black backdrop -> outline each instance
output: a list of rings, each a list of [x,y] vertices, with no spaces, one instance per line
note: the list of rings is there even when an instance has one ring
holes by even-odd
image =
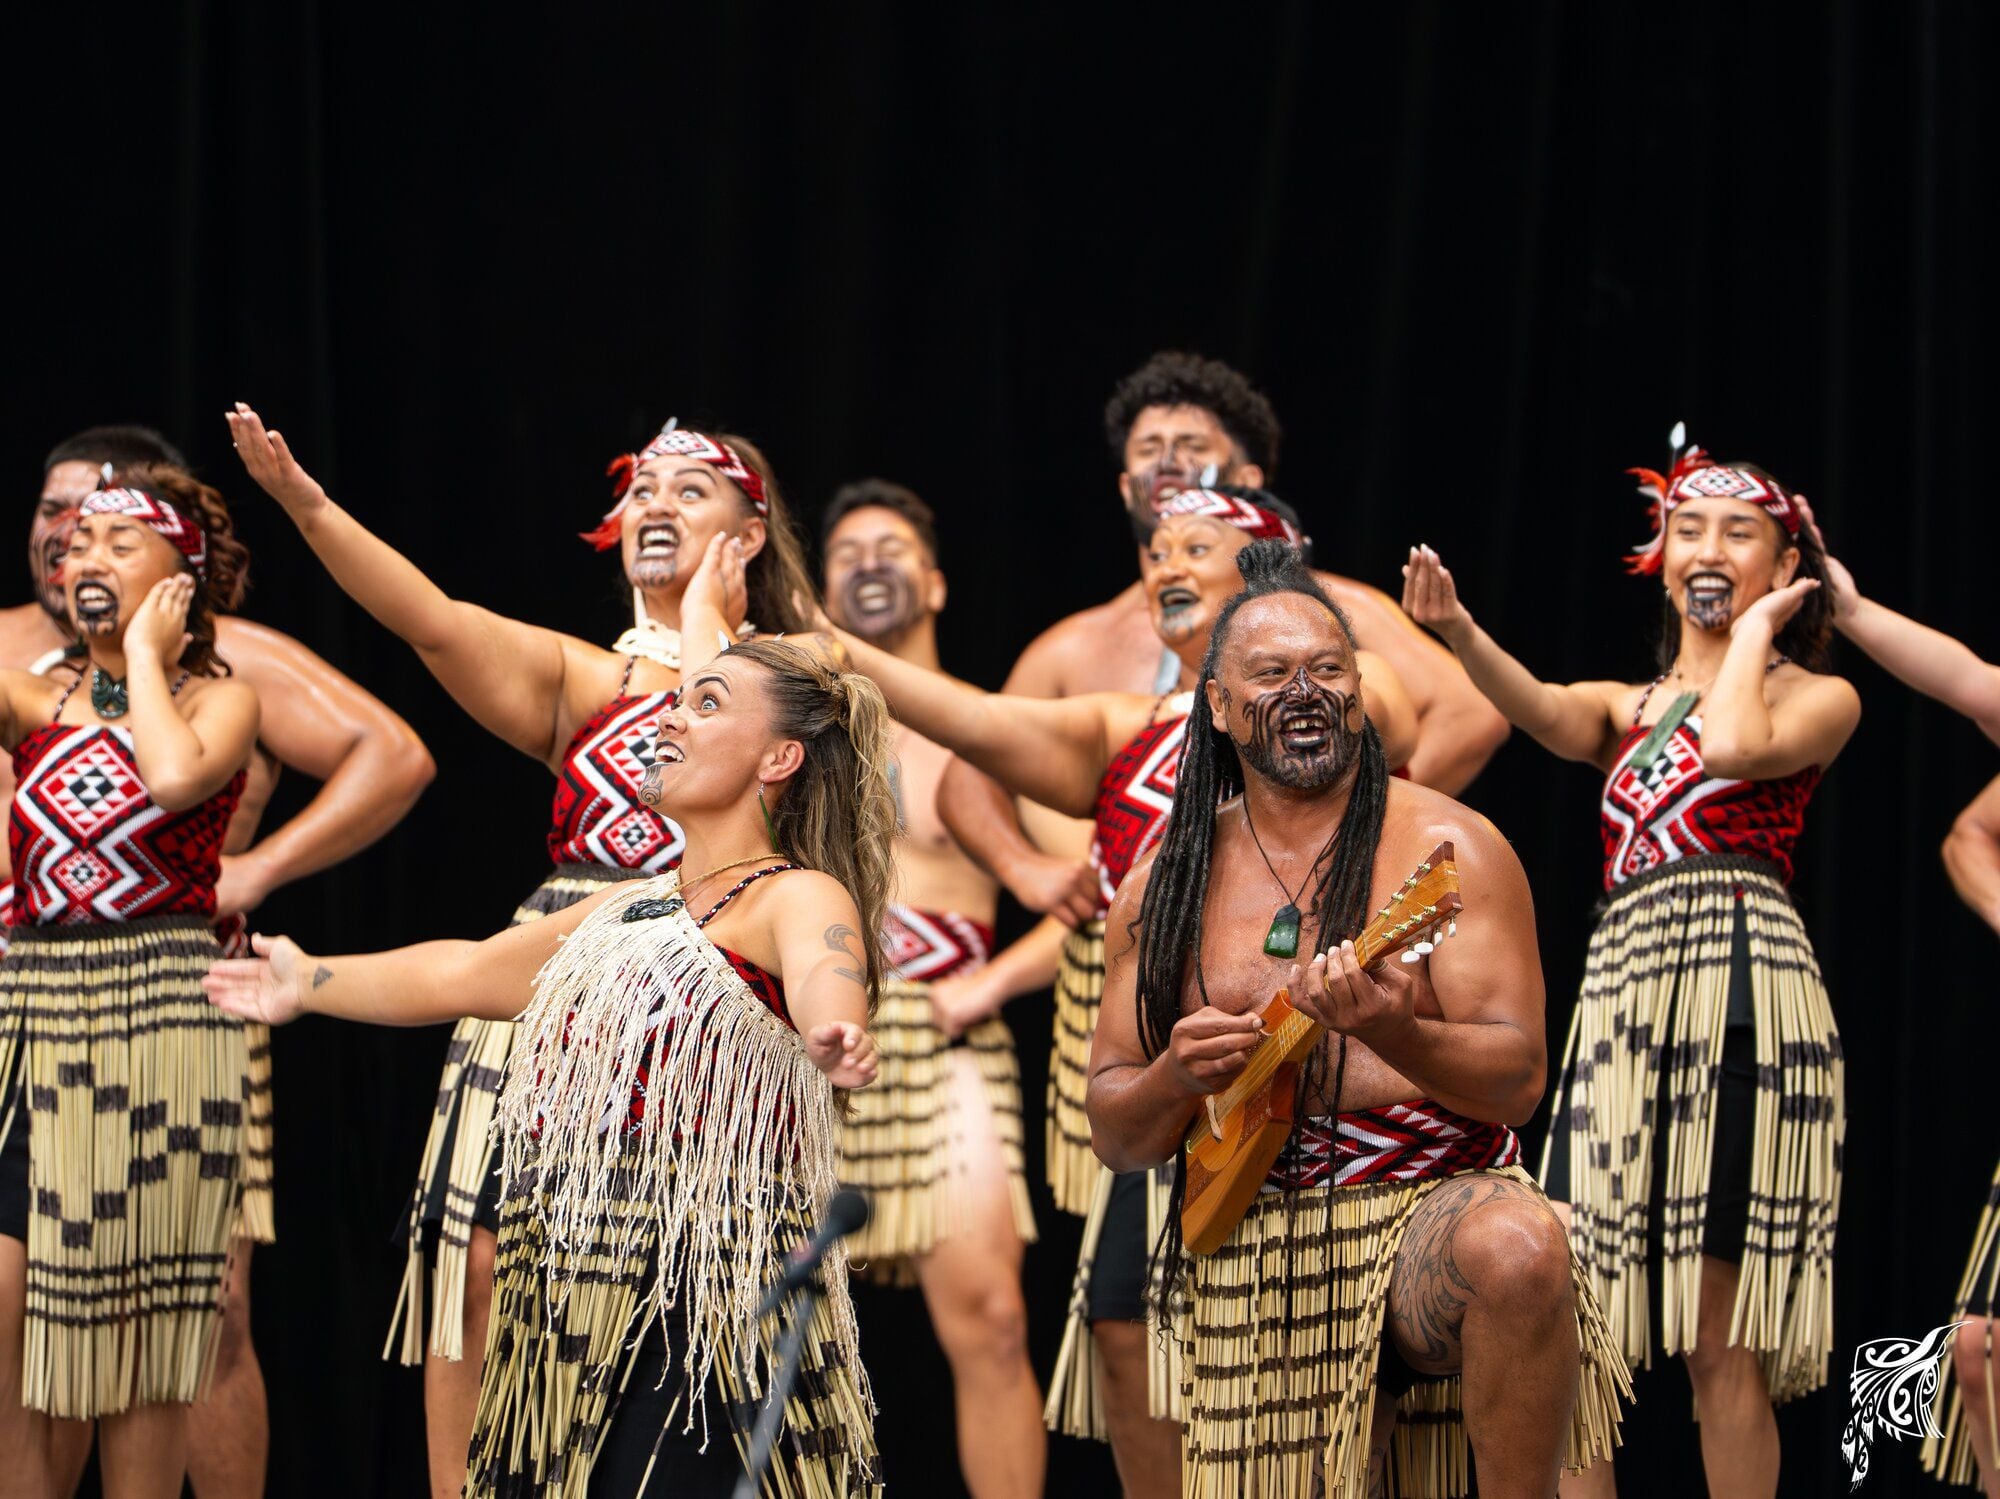
[[[1328,565],[1391,588],[1403,546],[1437,544],[1495,635],[1556,678],[1645,674],[1654,594],[1617,565],[1643,520],[1621,468],[1660,460],[1674,418],[1712,449],[1758,458],[1814,497],[1868,588],[1994,653],[1987,582],[1997,527],[1975,451],[1975,379],[1996,329],[1980,212],[1998,162],[1986,81],[1996,18],[1974,4],[1628,7],[1236,7],[1233,13],[1038,7],[662,7],[524,14],[183,3],[13,13],[5,23],[15,277],[0,452],[25,527],[40,451],[71,429],[104,419],[157,422],[232,496],[257,558],[252,614],[298,634],[405,712],[435,749],[442,774],[406,825],[362,860],[271,901],[262,922],[329,951],[490,930],[539,875],[547,774],[480,735],[397,644],[333,591],[274,509],[235,477],[219,412],[230,398],[255,400],[338,497],[464,596],[601,639],[620,624],[614,577],[573,535],[603,508],[602,463],[675,412],[756,435],[808,514],[839,480],[876,470],[910,482],[937,506],[955,587],[943,636],[949,665],[991,685],[1038,626],[1121,585],[1133,571],[1096,416],[1112,381],[1158,346],[1199,347],[1255,373],[1289,425],[1277,487],[1306,513]],[[1995,768],[1984,740],[1844,650],[1868,712],[1816,805],[1798,888],[1848,1039],[1850,1124],[1834,1389],[1784,1412],[1787,1494],[1842,1492],[1840,1381],[1855,1342],[1942,1322],[1993,1161],[1991,935],[1951,899],[1936,854],[1951,817]],[[273,1494],[421,1493],[419,1381],[375,1361],[398,1269],[385,1240],[413,1165],[444,1036],[305,1022],[278,1039],[280,1244],[258,1256],[255,1314],[274,1410]],[[1538,893],[1556,1042],[1579,970],[1596,870],[1592,774],[1514,741],[1470,795],[1516,841]],[[913,1300],[872,1297],[865,1310],[890,1478],[903,1493],[953,1491],[948,1403]],[[1699,1493],[1682,1375],[1645,1381],[1626,1493]],[[1050,1213],[1032,1264],[1037,1364],[1049,1367],[1075,1233]],[[1101,1492],[1110,1475],[1101,1450],[1054,1442],[1051,1492]],[[1913,1451],[1880,1441],[1875,1492],[1919,1493]],[[1047,1012],[1028,1000],[1014,1014],[1038,1098]]]

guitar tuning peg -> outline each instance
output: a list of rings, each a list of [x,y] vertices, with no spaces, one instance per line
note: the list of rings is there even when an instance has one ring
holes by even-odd
[[[1406,964],[1413,964],[1420,960],[1421,952],[1415,949],[1404,950],[1400,960]]]
[[[1445,934],[1449,937],[1456,937],[1457,927],[1456,919],[1454,917],[1449,923]]]
[[[1427,956],[1435,950],[1435,944],[1427,939],[1416,943],[1412,950],[1420,956]]]

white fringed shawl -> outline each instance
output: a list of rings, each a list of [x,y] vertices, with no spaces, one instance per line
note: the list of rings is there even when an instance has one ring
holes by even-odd
[[[705,1385],[723,1345],[741,1353],[756,1346],[755,1310],[778,1262],[777,1226],[787,1204],[818,1215],[837,1186],[838,1119],[832,1087],[808,1057],[802,1037],[755,996],[687,911],[673,873],[621,886],[567,939],[537,975],[533,999],[522,1016],[497,1115],[508,1182],[524,1169],[539,1170],[548,1293],[554,1308],[568,1299],[583,1259],[602,1252],[618,1265],[657,1248],[654,1309],[682,1308],[689,1341],[681,1362],[690,1377]],[[843,1253],[836,1245],[822,1274],[844,1361],[859,1372],[858,1342]],[[642,1058],[648,1066],[649,1094],[637,1139],[627,1139],[629,1105]],[[627,922],[624,912],[644,900],[667,900],[670,913]]]

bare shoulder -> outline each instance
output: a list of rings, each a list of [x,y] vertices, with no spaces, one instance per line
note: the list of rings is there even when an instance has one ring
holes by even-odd
[[[774,922],[804,924],[817,919],[821,928],[837,920],[851,924],[859,918],[855,900],[835,878],[821,871],[803,868],[758,882],[765,892],[766,909]]]
[[[1100,676],[1107,645],[1136,615],[1144,617],[1145,600],[1136,583],[1104,603],[1072,614],[1045,629],[1024,649],[1010,673],[1004,691],[1035,696],[1061,696],[1087,689],[1088,678]]]
[[[1400,606],[1381,590],[1357,580],[1315,569],[1313,576],[1347,615],[1361,643],[1367,644],[1371,636],[1398,633],[1405,627],[1416,629],[1402,612]]]
[[[1854,717],[1858,719],[1861,704],[1858,692],[1847,679],[1836,674],[1813,671],[1786,661],[1767,677],[1767,695],[1773,705],[1811,703],[1815,708],[1835,712],[1851,709]]]
[[[26,670],[50,651],[61,648],[65,644],[62,634],[38,604],[29,603],[0,610],[0,664],[11,669]]]
[[[1487,817],[1442,792],[1406,780],[1391,779],[1378,860],[1378,877],[1392,885],[1400,882],[1438,844],[1451,843],[1457,865],[1470,884],[1498,884],[1525,891],[1526,877],[1517,855],[1503,833]]]
[[[260,700],[259,690],[250,683],[234,676],[194,677],[183,691],[184,700],[190,704],[199,703],[205,712],[219,710],[256,713]]]

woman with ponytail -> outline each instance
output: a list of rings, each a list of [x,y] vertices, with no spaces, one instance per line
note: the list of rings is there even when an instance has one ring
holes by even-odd
[[[224,833],[241,797],[259,722],[258,699],[215,654],[214,618],[240,601],[248,558],[219,495],[177,468],[146,468],[114,476],[106,465],[105,487],[83,499],[61,568],[61,587],[86,654],[46,675],[0,672],[0,735],[13,755],[11,942],[0,975],[0,1314],[0,1447],[27,1492],[55,1491],[49,1418],[97,1419],[104,1490],[111,1498],[179,1492],[187,1458],[187,1406],[203,1397],[217,1348],[224,1280],[245,1186],[250,1065],[243,1024],[204,1005],[199,978],[219,950],[213,926]]]
[[[895,821],[886,711],[876,687],[787,642],[747,641],[693,671],[660,721],[660,746],[641,795],[682,830],[685,869],[614,885],[547,917],[479,942],[439,941],[368,956],[309,956],[286,938],[255,938],[259,959],[218,962],[207,987],[220,1008],[277,1025],[308,1011],[382,1024],[424,1025],[469,1013],[518,1025],[517,1061],[504,1082],[498,1121],[505,1172],[495,1302],[469,1455],[468,1496],[728,1495],[740,1474],[748,1436],[738,1408],[765,1398],[778,1331],[756,1309],[785,1256],[806,1240],[835,1185],[842,1090],[868,1086],[877,1067],[866,1024],[882,968],[874,941],[887,905]],[[833,1250],[765,1493],[862,1496],[880,1488],[871,1412],[840,1250]]]
[[[654,758],[658,722],[681,678],[681,616],[687,583],[712,539],[740,541],[746,576],[745,596],[727,625],[733,639],[803,628],[802,602],[813,595],[784,498],[763,455],[742,437],[666,426],[645,448],[612,461],[614,506],[583,539],[600,551],[618,550],[634,603],[634,624],[608,648],[450,598],[412,563],[334,502],[251,408],[239,403],[228,416],[232,439],[249,473],[283,508],[338,584],[384,625],[409,643],[457,703],[506,743],[546,765],[557,779],[548,845],[552,871],[513,915],[521,923],[559,911],[612,882],[661,873],[681,859],[681,831],[639,801],[639,781]],[[478,1352],[486,1340],[500,1185],[490,1127],[515,1035],[506,1022],[473,1016],[455,1027],[410,1207],[410,1255],[389,1339],[406,1364],[423,1361],[433,1499],[457,1496],[480,1382]]]
[[[1624,1375],[1550,1209],[1522,1170],[1513,1130],[1537,1108],[1544,1078],[1543,989],[1530,896],[1517,858],[1489,823],[1440,793],[1391,777],[1379,734],[1363,713],[1358,658],[1347,622],[1296,557],[1260,543],[1237,558],[1246,585],[1219,612],[1200,667],[1174,811],[1162,839],[1121,884],[1107,917],[1107,981],[1091,1061],[1088,1108],[1097,1154],[1121,1172],[1178,1159],[1187,1128],[1267,1040],[1262,1011],[1277,991],[1324,1029],[1301,1070],[1290,1139],[1241,1221],[1214,1251],[1182,1263],[1178,1178],[1156,1251],[1185,1366],[1185,1493],[1231,1499],[1292,1493],[1465,1495],[1471,1455],[1487,1499],[1546,1499],[1562,1463],[1578,1467],[1612,1443]],[[1439,842],[1453,845],[1468,911],[1457,939],[1362,970],[1353,942]]]
[[[1137,859],[1158,840],[1174,801],[1196,678],[1214,620],[1242,583],[1242,558],[1300,559],[1303,541],[1295,513],[1264,491],[1225,487],[1182,491],[1162,504],[1142,556],[1142,575],[1158,635],[1182,662],[1181,689],[1159,696],[1104,692],[1050,700],[984,693],[836,631],[857,667],[879,681],[898,720],[1034,802],[1096,824],[1092,855],[1106,906]],[[1044,1413],[1052,1429],[1111,1442],[1125,1488],[1136,1495],[1179,1490],[1178,1377],[1164,1343],[1147,1337],[1147,1245],[1166,1203],[1167,1177],[1141,1171],[1116,1180],[1093,1154],[1085,1103],[1089,1055],[1103,979],[1104,921],[1101,915],[1070,938],[1058,982],[1050,1090],[1050,1170],[1059,1205],[1087,1214],[1083,1255],[1073,1287],[1068,1326]],[[1368,712],[1391,742],[1394,764],[1406,757],[1415,738],[1415,713],[1388,664],[1362,654]]]
[[[1668,473],[1637,469],[1655,531],[1629,563],[1661,589],[1657,674],[1647,681],[1542,682],[1475,623],[1436,551],[1411,548],[1404,608],[1453,647],[1477,685],[1512,722],[1558,755],[1599,771],[1604,897],[1587,956],[1540,1175],[1549,1196],[1569,1214],[1570,1235],[1626,1359],[1635,1366],[1659,1351],[1684,1359],[1693,1388],[1705,1469],[1714,1492],[1775,1495],[1781,1455],[1773,1406],[1823,1386],[1832,1354],[1833,1266],[1845,1117],[1840,1037],[1809,936],[1787,892],[1807,804],[1859,721],[1860,699],[1849,683],[1822,670],[1833,617],[1824,553],[1792,493],[1762,467],[1713,460],[1676,428]],[[1609,1495],[1615,1488],[1609,1461],[1564,1491],[1567,1496]]]

